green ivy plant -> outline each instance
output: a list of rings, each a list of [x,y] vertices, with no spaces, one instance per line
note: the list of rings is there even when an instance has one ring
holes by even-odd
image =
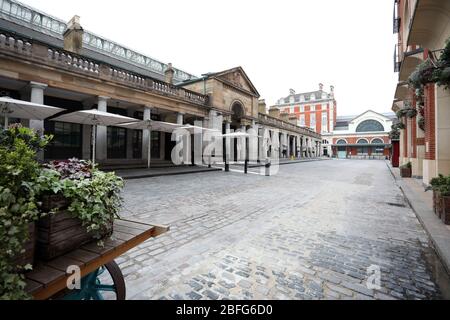
[[[450,86],[450,37],[446,42],[444,49],[443,49],[439,58],[436,63],[436,68],[433,74],[434,80],[438,86],[444,86],[447,90]]]
[[[80,219],[87,232],[93,235],[94,238],[100,240],[104,231],[109,228],[120,209],[122,202],[120,194],[124,185],[123,180],[112,172],[103,172],[99,170],[88,161],[84,167],[90,167],[89,172],[83,170],[83,174],[74,174],[66,176],[62,174],[63,170],[58,171],[52,166],[43,169],[38,181],[42,189],[42,194],[59,194],[64,196],[70,203],[68,210],[72,217]],[[73,165],[78,165],[75,160],[71,159]]]
[[[0,131],[0,300],[21,299],[28,299],[28,295],[24,292],[25,284],[23,276],[20,272],[21,269],[28,269],[32,266],[17,266],[14,262],[15,258],[23,251],[23,247],[29,236],[28,229],[28,224],[41,217],[38,207],[39,186],[37,182],[40,172],[40,167],[36,159],[36,153],[46,146],[52,137],[39,135],[33,130],[15,125]]]

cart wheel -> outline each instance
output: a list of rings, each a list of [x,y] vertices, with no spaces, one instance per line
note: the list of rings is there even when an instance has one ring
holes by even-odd
[[[85,276],[81,281],[81,289],[72,291],[69,293],[64,295],[63,300],[104,300],[102,292],[114,292],[117,300],[125,300],[126,295],[126,291],[124,278],[120,268],[115,261],[111,261],[93,272]],[[101,276],[106,271],[110,274],[108,281],[113,283],[102,283]]]
[[[113,285],[110,287],[113,287],[116,294],[116,300],[125,300],[126,298],[126,288],[124,278],[120,268],[115,261],[111,261],[105,265],[105,267],[109,273],[113,281]],[[99,290],[102,291],[101,287],[99,287]]]

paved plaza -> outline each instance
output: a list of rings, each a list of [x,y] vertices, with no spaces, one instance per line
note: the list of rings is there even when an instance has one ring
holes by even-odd
[[[142,220],[149,223],[170,225],[171,230],[162,236],[148,241],[116,260],[120,264],[127,283],[127,299],[438,299],[443,296],[434,278],[433,265],[428,258],[433,255],[427,235],[409,207],[384,161],[326,160],[280,166],[279,174],[269,177],[251,174],[217,172],[141,179],[127,181],[124,194],[125,204],[121,215],[126,218]],[[375,290],[367,287],[367,279],[373,274],[367,270],[380,269],[381,288]]]

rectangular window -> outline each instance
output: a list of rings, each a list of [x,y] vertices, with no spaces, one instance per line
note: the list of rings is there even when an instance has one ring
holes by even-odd
[[[314,105],[310,107],[310,111],[315,111],[316,109]]]
[[[323,112],[322,115],[322,131],[326,132],[327,130],[328,132],[328,116],[326,112]]]
[[[60,122],[54,122],[54,134],[53,145],[56,147],[70,147],[77,148],[81,146],[81,125],[79,124]]]
[[[107,157],[110,159],[126,159],[126,145],[127,129],[118,127],[107,127]]]
[[[315,115],[314,113],[310,115],[310,127],[315,128],[316,124],[316,113]]]
[[[305,111],[305,107],[304,106],[300,106],[300,112],[304,113],[303,112]]]
[[[305,115],[303,114],[301,115],[300,116],[300,126],[305,126]]]

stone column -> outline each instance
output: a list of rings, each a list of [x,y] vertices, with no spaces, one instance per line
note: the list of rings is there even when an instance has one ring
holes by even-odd
[[[177,113],[177,124],[183,125],[184,115],[184,113]]]
[[[31,92],[31,96],[30,101],[34,103],[43,104],[44,104],[44,91],[47,87],[47,85],[45,84],[34,82],[30,82]],[[42,134],[44,131],[44,121],[42,120],[30,119],[29,123],[29,127],[36,130],[41,132]]]
[[[132,158],[133,160],[133,129],[126,129],[126,158],[131,160]],[[134,114],[134,110],[130,109],[127,109],[127,116],[133,118]]]
[[[147,163],[148,157],[148,151],[149,139],[151,139],[151,132],[148,128],[143,130],[142,141],[142,159],[146,161]],[[151,107],[145,106],[143,116],[143,120],[150,120],[151,118]]]
[[[191,146],[191,141],[190,136],[184,136],[183,139],[183,164],[188,165],[186,164],[190,164]],[[178,114],[177,112],[177,124],[182,125],[184,124],[184,113],[179,112]]]
[[[234,150],[231,149],[231,139],[230,137],[226,137],[225,141],[226,147],[226,157],[228,162],[234,161],[234,157],[232,158],[234,155]],[[231,133],[231,120],[227,119],[226,121],[225,128],[225,134],[227,134]]]
[[[240,154],[240,159],[241,161],[245,161],[246,157],[246,148],[247,150],[246,142],[247,138],[245,137],[241,137],[240,140],[241,147]],[[247,126],[243,125],[241,127],[241,132],[246,133],[246,127]]]
[[[44,91],[47,87],[47,85],[45,84],[34,82],[30,82],[31,92],[30,102],[41,104],[44,104]],[[29,122],[29,127],[43,134],[44,132],[44,121],[42,120],[30,119]],[[45,152],[41,151],[36,154],[38,160],[44,160],[44,153]]]
[[[290,144],[290,135],[286,133],[286,143],[287,151],[286,156],[289,160],[290,156],[291,147]]]
[[[108,159],[107,158],[107,127],[105,126],[97,126],[96,145],[96,160],[100,160],[100,161]],[[100,111],[107,112],[107,102],[110,98],[109,97],[99,96],[98,99],[98,110]]]

